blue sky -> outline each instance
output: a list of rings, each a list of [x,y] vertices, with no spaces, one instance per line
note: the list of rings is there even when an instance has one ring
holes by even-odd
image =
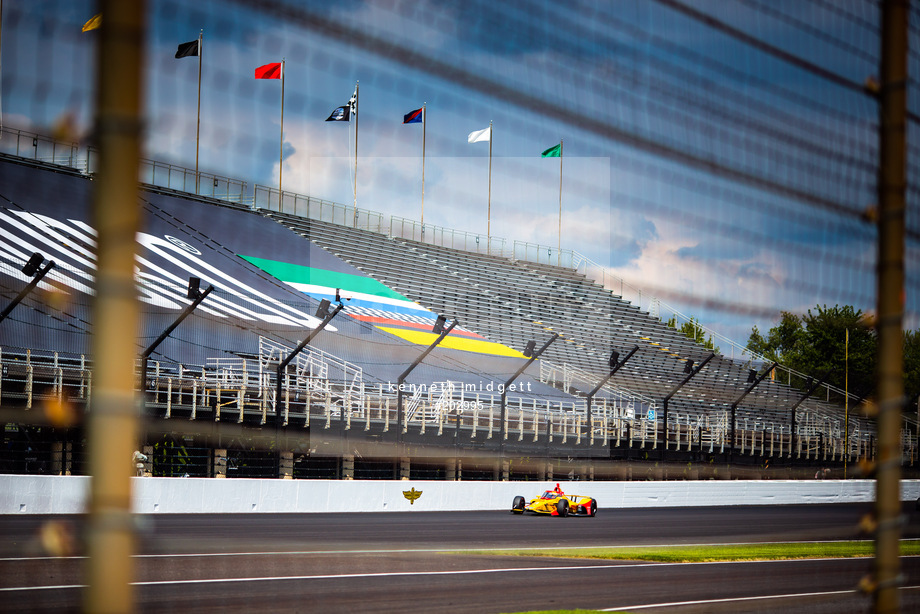
[[[262,2],[205,0],[196,3],[151,0],[147,61],[147,157],[194,167],[197,59],[173,59],[176,46],[204,32],[201,147],[201,169],[275,187],[278,173],[280,82],[253,80],[254,67],[285,58],[284,189],[351,205],[353,127],[323,120],[360,85],[358,207],[414,219],[421,215],[421,125],[402,125],[402,115],[426,103],[425,223],[485,234],[489,143],[467,144],[466,135],[493,122],[492,235],[556,247],[559,219],[559,160],[539,158],[540,152],[564,139],[562,245],[606,266],[642,292],[643,308],[652,295],[743,345],[753,325],[768,329],[783,310],[801,313],[817,304],[851,304],[865,311],[874,309],[875,230],[857,217],[874,199],[876,105],[869,97],[732,36],[733,29],[858,85],[877,71],[877,9],[868,3],[658,0],[607,3],[503,2]],[[93,77],[93,34],[79,31],[95,9],[89,1],[6,1],[4,11],[2,86],[4,125],[43,132],[71,113],[79,135],[89,133]],[[916,243],[909,241],[907,325],[917,327]],[[717,18],[724,28],[711,28],[692,16],[695,9]]]

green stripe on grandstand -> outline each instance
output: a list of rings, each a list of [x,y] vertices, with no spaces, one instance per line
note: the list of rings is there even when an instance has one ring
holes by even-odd
[[[365,276],[338,272],[278,261],[248,256],[239,254],[240,257],[281,281],[314,285],[332,288],[338,288],[352,292],[367,294],[410,302],[408,298],[392,290],[378,281]]]

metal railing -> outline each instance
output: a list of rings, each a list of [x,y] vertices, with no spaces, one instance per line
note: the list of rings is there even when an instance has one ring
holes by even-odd
[[[280,191],[274,188],[257,184],[253,186],[252,208],[263,209],[296,215],[302,217],[375,232],[386,234],[387,218],[385,214],[344,204],[285,191]]]
[[[417,408],[404,419],[404,429],[437,436],[450,435],[459,427],[476,439],[497,439],[503,431],[510,440],[567,444],[604,444],[625,439],[625,444],[678,449],[706,444],[723,453],[730,445],[725,415],[673,412],[669,433],[662,439],[662,422],[641,409],[645,405],[624,399],[596,399],[589,425],[583,399],[554,401],[511,396],[507,400],[506,423],[500,424],[499,395],[468,390],[458,383],[421,392]],[[202,367],[153,362],[144,383],[148,408],[166,418],[244,421],[256,419],[264,423],[267,411],[274,411],[268,397],[274,388],[274,374],[252,365],[223,360]],[[92,400],[92,371],[84,356],[64,356],[58,353],[0,348],[0,398],[5,406],[25,409],[23,420],[28,423],[28,410],[43,409],[43,416],[60,414],[75,422]],[[873,433],[851,428],[849,450],[844,450],[845,431],[840,419],[809,410],[800,412],[794,437],[790,436],[789,425],[769,418],[739,417],[736,423],[735,450],[747,455],[782,455],[794,458],[840,460],[872,452]],[[315,423],[319,428],[329,428],[335,420],[346,429],[387,432],[396,428],[396,394],[381,384],[355,389],[352,381],[327,382],[320,387],[288,380],[289,415],[305,424]],[[913,430],[906,422],[902,428],[902,458],[913,463],[919,453]]]
[[[60,141],[35,133],[27,131],[3,127],[0,133],[0,152],[45,163],[68,167],[85,172],[88,167],[86,149],[75,142]]]
[[[515,240],[513,246],[513,258],[517,260],[523,260],[536,263],[557,266],[571,269],[575,269],[576,256],[576,252],[567,249],[559,250],[558,248],[527,242]]]
[[[600,378],[597,374],[593,374],[565,363],[560,367],[545,360],[540,360],[540,381],[568,392],[578,383],[582,384],[579,388],[579,392],[583,394],[594,388]],[[638,393],[627,390],[607,382],[602,389],[605,393],[614,396],[616,400],[622,403],[631,403],[634,407],[634,411],[637,415],[646,413],[649,409],[656,410],[658,406],[656,400]]]
[[[240,203],[250,200],[246,181],[206,172],[196,172],[190,168],[144,158],[140,160],[138,180],[149,185],[217,199]],[[0,132],[0,152],[43,163],[67,167],[89,176],[96,172],[99,156],[98,149],[75,142],[60,141],[40,134],[4,126]]]
[[[498,237],[490,237],[482,233],[474,233],[446,228],[431,224],[422,224],[417,221],[397,216],[390,216],[389,236],[469,252],[487,254],[497,256],[507,256],[505,249],[506,240]]]
[[[42,409],[63,421],[71,419],[73,404],[90,402],[92,388],[92,375],[84,355],[73,357],[50,351],[40,351],[28,349],[0,348],[0,394],[2,399],[27,410]]]
[[[247,182],[211,173],[199,172],[180,166],[141,158],[139,168],[139,181],[150,185],[207,197],[243,204],[248,201]]]

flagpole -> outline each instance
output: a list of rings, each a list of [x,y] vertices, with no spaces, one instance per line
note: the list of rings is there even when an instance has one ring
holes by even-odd
[[[198,40],[198,89],[197,112],[196,137],[196,164],[195,168],[196,178],[196,194],[199,193],[200,178],[199,171],[199,153],[200,131],[200,113],[201,91],[202,54],[203,28],[200,32]]]
[[[3,117],[2,110],[2,59],[0,59],[0,138],[2,138]],[[4,1],[0,0],[0,50],[2,50],[2,24],[3,6],[3,2]]]
[[[424,102],[422,110],[423,136],[423,143],[422,176],[422,195],[421,216],[422,238],[424,238],[424,212],[425,180],[425,165],[426,143],[427,104],[428,102]]]
[[[282,184],[283,162],[283,122],[284,100],[285,70],[284,72],[285,59],[283,57],[281,64],[281,121],[280,119],[281,126],[279,150],[279,214],[282,210]]]
[[[359,81],[356,81],[355,96],[355,151],[354,174],[354,179],[353,194],[354,198],[353,221],[353,226],[357,229],[357,178],[358,156],[358,124],[359,88]]]
[[[561,233],[562,211],[562,172],[563,150],[563,140],[560,138],[560,160],[559,203],[559,226],[558,235],[557,258],[557,266],[561,266]]]
[[[487,215],[487,253],[490,253],[490,243],[491,233],[490,229],[491,217],[491,182],[492,160],[492,146],[493,132],[492,127],[493,123],[490,119],[489,136],[489,163],[488,186]]]

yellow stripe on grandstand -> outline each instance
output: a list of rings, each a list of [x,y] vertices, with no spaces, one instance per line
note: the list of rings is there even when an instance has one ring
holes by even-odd
[[[519,358],[526,358],[522,353],[499,343],[474,339],[447,336],[438,347],[494,355]],[[412,343],[425,346],[429,345],[439,336],[429,332],[387,327],[376,327],[381,330],[393,334]]]

